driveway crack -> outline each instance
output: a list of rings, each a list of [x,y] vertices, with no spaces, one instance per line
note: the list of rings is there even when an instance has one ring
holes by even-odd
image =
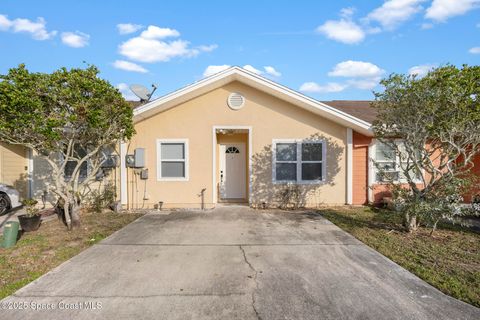
[[[252,292],[251,296],[252,302],[252,307],[258,320],[262,320],[261,316],[260,316],[256,307],[255,292],[258,288],[258,284],[257,277],[258,273],[257,271],[250,262],[249,262],[244,249],[241,244],[240,246],[239,244],[239,249],[240,249],[243,255],[244,261],[249,267],[253,272],[253,276],[252,278],[255,284],[255,288]]]

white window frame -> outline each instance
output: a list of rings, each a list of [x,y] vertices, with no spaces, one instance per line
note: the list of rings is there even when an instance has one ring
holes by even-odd
[[[189,181],[189,140],[185,138],[180,139],[157,139],[156,145],[157,147],[157,181]],[[161,166],[162,162],[161,151],[161,143],[180,143],[184,144],[184,159],[169,159],[164,162],[184,162],[185,166],[185,177],[162,177]]]
[[[395,160],[383,160],[379,161],[376,159],[377,151],[378,146],[382,143],[376,139],[372,147],[371,159],[372,163],[372,180],[374,184],[387,184],[392,182],[402,184],[407,183],[407,179],[401,178],[400,179],[401,173],[400,163],[401,163],[399,155],[395,154]],[[399,179],[394,180],[390,182],[388,181],[381,181],[377,179],[377,175],[379,171],[375,163],[379,163],[383,162],[395,162],[395,169],[390,172],[398,172]],[[396,144],[403,143],[403,140],[399,139],[395,139],[394,141]],[[422,178],[413,180],[416,183],[422,183]],[[421,174],[424,175],[423,169]]]
[[[326,169],[326,149],[327,147],[324,139],[272,139],[272,182],[275,184],[321,184],[325,183],[327,174]],[[297,159],[296,161],[277,161],[283,163],[296,163],[296,175],[297,179],[296,181],[288,180],[276,180],[276,166],[277,162],[276,157],[276,148],[277,144],[281,144],[283,143],[296,143]],[[315,143],[322,144],[322,161],[302,161],[302,143]],[[322,180],[302,180],[302,163],[322,163]]]

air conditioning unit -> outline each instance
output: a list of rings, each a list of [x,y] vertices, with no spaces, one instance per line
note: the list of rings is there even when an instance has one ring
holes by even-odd
[[[398,181],[399,179],[399,171],[385,171],[383,172],[379,172],[377,175],[377,181],[381,182],[385,182]]]
[[[106,160],[102,163],[101,168],[114,168],[119,166],[119,157],[116,155],[109,155]]]

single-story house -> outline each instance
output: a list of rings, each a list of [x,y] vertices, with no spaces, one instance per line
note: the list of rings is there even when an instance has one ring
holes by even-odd
[[[381,201],[387,191],[372,161],[383,161],[384,147],[376,141],[370,128],[376,114],[369,101],[318,101],[261,76],[238,67],[233,67],[134,108],[135,137],[119,146],[120,164],[111,178],[117,187],[121,204],[127,208],[152,208],[160,203],[163,207],[188,208],[213,207],[219,203],[247,203],[253,206],[277,206],[286,195],[293,197],[302,205],[309,207],[328,205],[359,205]],[[25,196],[43,195],[46,184],[35,171],[42,170],[42,164],[36,165],[35,157],[28,151],[3,145],[0,151],[0,179],[10,184],[25,182]],[[5,157],[18,157],[16,161],[3,161]],[[480,171],[480,158],[475,170]]]

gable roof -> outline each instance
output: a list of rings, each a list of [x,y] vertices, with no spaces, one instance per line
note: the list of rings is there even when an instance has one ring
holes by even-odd
[[[182,103],[234,81],[240,82],[276,97],[297,106],[347,127],[349,127],[361,133],[369,136],[373,135],[370,127],[370,123],[346,112],[304,95],[287,87],[237,66],[234,66],[164,96],[138,107],[134,111],[134,122],[137,122],[174,107]]]
[[[330,101],[323,101],[321,102],[340,110],[353,116],[363,120],[369,123],[371,123],[375,120],[377,115],[377,111],[371,106],[372,101],[366,100],[334,100]]]

